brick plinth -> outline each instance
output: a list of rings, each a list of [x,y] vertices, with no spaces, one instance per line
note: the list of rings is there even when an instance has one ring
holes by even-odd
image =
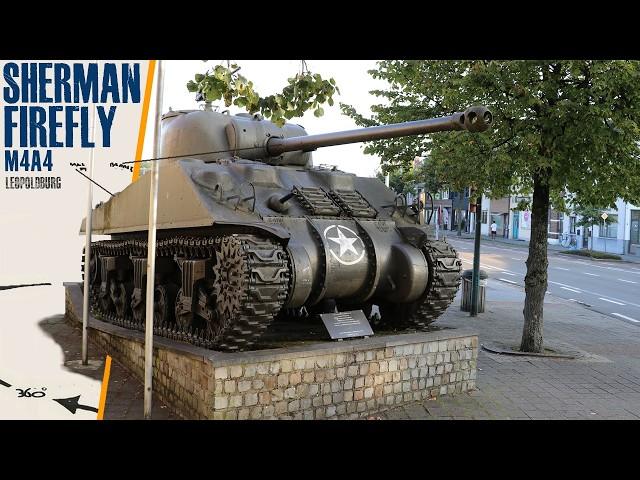
[[[475,388],[478,334],[462,329],[375,337],[339,342],[322,342],[286,348],[235,353],[222,353],[192,346],[158,337],[154,337],[154,393],[184,418],[197,419],[264,419],[287,418],[292,419],[359,418],[399,405],[447,394],[464,392]],[[144,365],[144,338],[143,333],[122,328],[90,318],[89,338],[142,379]],[[66,318],[72,322],[81,322],[82,302],[82,285],[69,282],[66,286]]]

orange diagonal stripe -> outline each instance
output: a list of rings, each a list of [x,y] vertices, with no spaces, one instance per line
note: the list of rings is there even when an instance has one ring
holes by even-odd
[[[147,123],[150,100],[153,82],[156,63],[156,60],[149,60],[148,70],[145,91],[141,116],[135,159],[137,161],[141,160],[143,149]],[[134,167],[132,177],[132,182],[136,182],[139,177],[141,163],[134,163]]]
[[[105,366],[104,371],[102,383],[101,390],[99,405],[98,409],[97,420],[103,420],[109,381],[111,364],[111,356],[107,355],[105,362]]]

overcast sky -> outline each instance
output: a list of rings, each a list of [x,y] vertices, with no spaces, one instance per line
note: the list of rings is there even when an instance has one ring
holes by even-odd
[[[342,94],[334,96],[335,106],[323,105],[325,114],[317,119],[310,110],[304,117],[290,120],[304,126],[308,134],[323,133],[357,128],[354,121],[340,113],[339,102],[353,105],[359,113],[370,116],[370,105],[381,103],[377,98],[369,94],[369,91],[386,87],[386,82],[373,79],[366,71],[376,67],[375,61],[317,60],[306,60],[307,66],[312,73],[320,73],[326,80],[333,76]],[[187,91],[186,84],[197,73],[204,73],[207,69],[221,63],[226,64],[226,60],[196,61],[173,60],[164,62],[165,78],[163,110],[167,112],[170,106],[173,110],[198,108],[198,104],[194,99],[195,95]],[[287,79],[300,71],[301,60],[230,60],[241,67],[240,73],[253,82],[256,90],[262,97],[279,92],[287,85]],[[313,153],[314,163],[318,165],[322,164],[337,165],[339,169],[362,176],[374,176],[379,164],[378,157],[364,154],[362,144],[355,144],[322,148]],[[152,157],[151,137],[149,129],[143,158]],[[233,106],[229,108],[232,114],[242,112]],[[224,103],[220,102],[221,111],[225,109]],[[149,115],[155,115],[152,108]]]

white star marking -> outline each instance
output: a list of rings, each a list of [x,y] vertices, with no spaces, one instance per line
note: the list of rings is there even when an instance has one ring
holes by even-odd
[[[339,257],[343,257],[344,253],[349,251],[356,255],[359,253],[352,244],[359,239],[355,238],[349,238],[344,235],[338,225],[336,228],[339,237],[326,237],[330,240],[340,245]]]

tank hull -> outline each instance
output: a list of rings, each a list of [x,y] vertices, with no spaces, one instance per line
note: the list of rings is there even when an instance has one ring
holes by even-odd
[[[357,177],[351,174],[321,169],[314,170],[268,165],[251,161],[236,162],[225,165],[194,160],[178,160],[161,169],[158,202],[158,238],[230,233],[253,232],[275,239],[286,247],[292,266],[292,291],[285,307],[291,308],[317,304],[325,299],[351,299],[355,302],[376,298],[391,302],[407,303],[417,300],[428,284],[428,264],[418,245],[429,236],[429,226],[416,224],[416,218],[395,207],[396,195],[376,179]],[[139,180],[95,210],[93,216],[93,233],[112,236],[116,239],[135,238],[146,239],[149,175],[144,175]],[[282,206],[283,211],[274,210],[269,199],[284,198],[293,191],[298,192]],[[402,232],[403,227],[412,229],[419,234],[411,245]]]

